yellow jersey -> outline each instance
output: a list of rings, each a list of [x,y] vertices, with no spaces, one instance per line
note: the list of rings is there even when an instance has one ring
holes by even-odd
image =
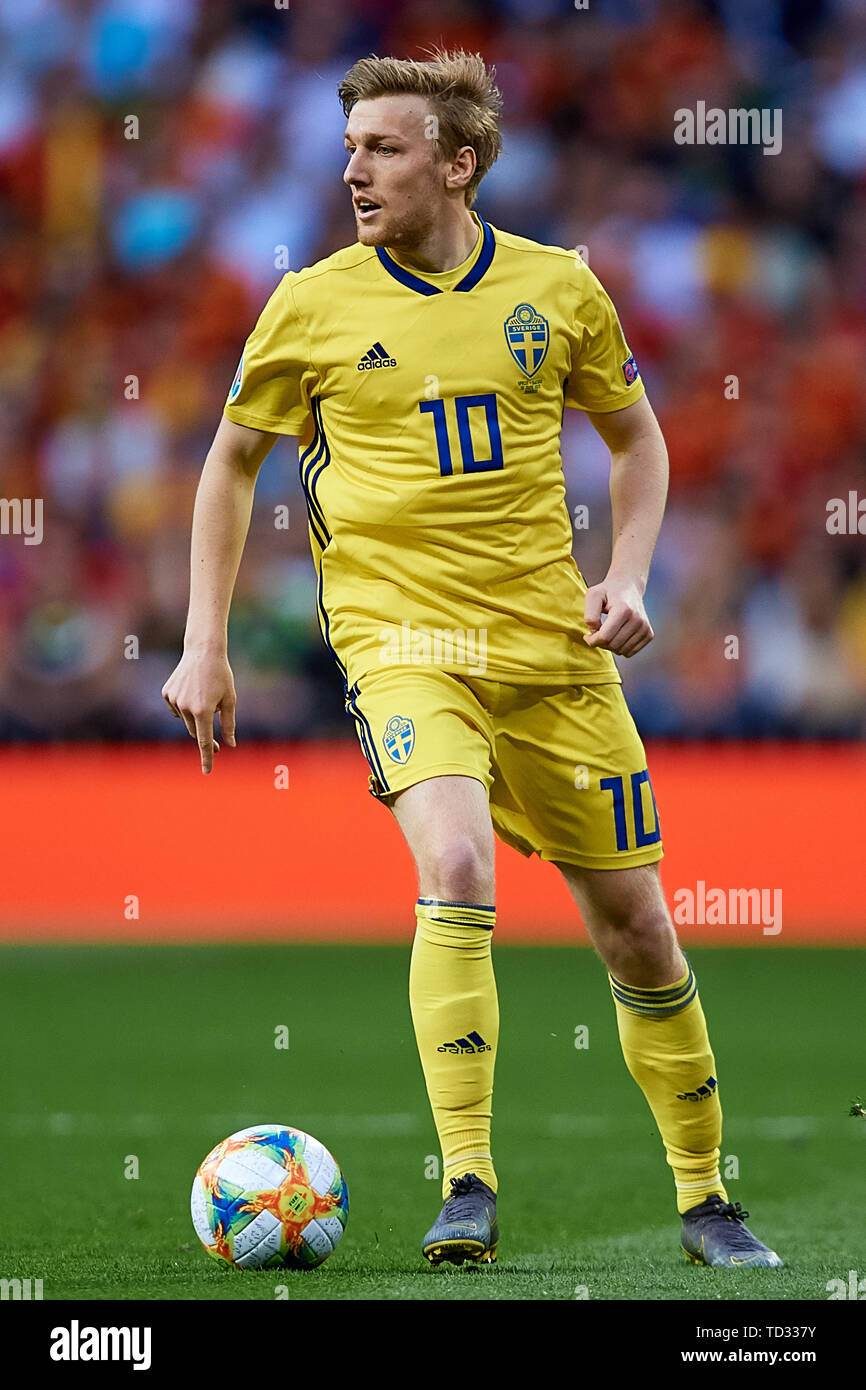
[[[447,671],[525,683],[596,683],[620,680],[611,654],[584,644],[583,602],[586,586],[575,562],[559,445],[564,405],[596,412],[618,411],[639,399],[645,391],[611,300],[579,254],[499,231],[473,213],[480,235],[466,263],[446,273],[421,275],[407,268],[386,248],[352,245],[310,267],[283,276],[248,339],[224,411],[229,420],[258,430],[299,436],[299,463],[317,579],[318,616],[324,639],[341,670],[348,695],[365,675],[386,665],[434,662]]]

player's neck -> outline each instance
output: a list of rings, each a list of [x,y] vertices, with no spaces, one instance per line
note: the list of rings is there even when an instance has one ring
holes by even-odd
[[[424,274],[439,274],[455,269],[470,257],[478,241],[480,229],[468,210],[464,206],[453,219],[448,218],[431,230],[425,238],[414,246],[405,248],[400,246],[387,248],[399,263],[409,269]]]

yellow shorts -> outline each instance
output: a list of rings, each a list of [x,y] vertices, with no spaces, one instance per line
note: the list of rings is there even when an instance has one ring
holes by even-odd
[[[430,667],[386,667],[363,678],[349,693],[346,710],[353,716],[361,745],[371,770],[370,792],[387,804],[394,794],[428,778],[450,774],[471,776],[486,786],[496,835],[522,853],[586,868],[611,869],[652,863],[663,857],[659,821],[642,744],[618,682],[574,686],[529,686],[458,676]]]

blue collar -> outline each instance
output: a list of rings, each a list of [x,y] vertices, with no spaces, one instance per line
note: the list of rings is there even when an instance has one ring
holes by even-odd
[[[495,251],[495,240],[491,227],[479,216],[483,239],[482,247],[476,261],[464,277],[453,288],[452,292],[467,292],[476,286],[489,268]],[[384,247],[376,247],[376,253],[384,269],[394,278],[406,287],[426,296],[443,293],[440,288],[428,282],[399,265]]]

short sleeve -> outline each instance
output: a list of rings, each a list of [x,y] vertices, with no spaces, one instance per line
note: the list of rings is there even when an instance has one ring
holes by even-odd
[[[626,407],[642,397],[645,391],[634,356],[627,344],[614,305],[598,279],[585,264],[579,271],[584,292],[576,304],[573,325],[571,370],[564,389],[565,405],[599,413],[612,412]]]
[[[298,312],[291,286],[291,275],[285,275],[271,295],[245,345],[224,409],[224,416],[236,423],[269,432],[302,435],[309,413],[309,401],[315,378],[309,358],[308,339]]]

